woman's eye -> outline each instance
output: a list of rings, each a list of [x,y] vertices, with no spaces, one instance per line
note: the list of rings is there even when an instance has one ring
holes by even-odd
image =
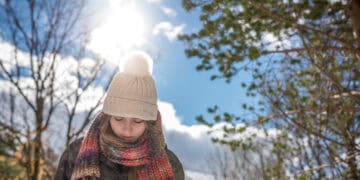
[[[144,120],[134,120],[134,122],[139,124],[144,122],[142,121]]]
[[[115,118],[116,121],[122,121],[124,119],[122,118]]]

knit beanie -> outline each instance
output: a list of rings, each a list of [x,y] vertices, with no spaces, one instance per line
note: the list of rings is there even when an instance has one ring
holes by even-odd
[[[134,51],[125,57],[125,61],[120,72],[116,74],[113,78],[109,87],[104,101],[103,112],[109,115],[115,116],[126,117],[139,118],[139,119],[151,121],[151,120],[155,121],[157,116],[157,93],[155,84],[154,80],[152,76],[152,65],[153,61],[149,55],[143,52],[138,51]]]

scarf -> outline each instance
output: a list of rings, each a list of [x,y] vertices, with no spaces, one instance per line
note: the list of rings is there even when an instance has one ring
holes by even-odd
[[[101,177],[100,170],[100,155],[102,154],[109,160],[127,167],[135,167],[136,171],[137,179],[142,180],[173,180],[174,176],[165,148],[165,142],[162,130],[160,113],[158,110],[157,119],[155,122],[148,122],[145,132],[140,136],[136,142],[130,143],[123,142],[122,140],[115,135],[110,126],[110,116],[103,113],[100,113],[90,127],[90,128],[83,140],[81,144],[80,149],[76,158],[71,180],[85,179],[88,177],[95,179]]]

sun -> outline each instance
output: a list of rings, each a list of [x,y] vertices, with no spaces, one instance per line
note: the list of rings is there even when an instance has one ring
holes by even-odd
[[[124,53],[137,46],[141,45],[145,43],[145,39],[143,36],[144,27],[144,23],[143,16],[136,10],[135,1],[129,1],[126,3],[116,0],[110,0],[110,5],[103,22],[102,22],[100,26],[94,29],[91,34],[91,39],[88,45],[89,48],[107,60],[118,65],[119,59]]]

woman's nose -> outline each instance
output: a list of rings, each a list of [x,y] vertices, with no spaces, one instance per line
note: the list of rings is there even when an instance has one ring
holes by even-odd
[[[131,120],[129,119],[125,119],[124,123],[123,130],[124,135],[129,137],[130,136],[131,136],[132,129]]]

